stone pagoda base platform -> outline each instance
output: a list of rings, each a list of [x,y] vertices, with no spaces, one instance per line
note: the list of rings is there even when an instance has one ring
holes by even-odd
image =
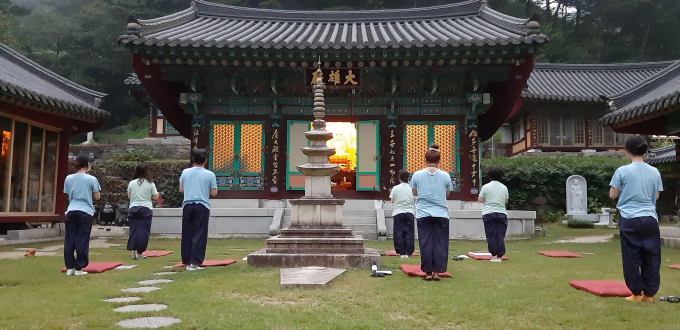
[[[317,266],[332,268],[351,268],[370,269],[372,265],[380,266],[380,255],[376,249],[363,247],[364,239],[359,235],[353,235],[351,229],[343,226],[292,226],[281,231],[281,235],[267,239],[267,247],[249,255],[247,260],[249,265],[258,268],[291,268]]]
[[[249,265],[256,268],[291,268],[317,266],[332,268],[347,268],[370,269],[373,264],[380,268],[381,262],[380,255],[376,249],[372,248],[367,248],[363,249],[363,253],[355,254],[340,254],[318,253],[267,253],[267,247],[250,254],[247,259]]]

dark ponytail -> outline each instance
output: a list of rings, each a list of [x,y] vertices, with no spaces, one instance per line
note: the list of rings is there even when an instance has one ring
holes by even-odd
[[[431,144],[428,151],[426,152],[425,157],[426,161],[431,164],[435,164],[439,163],[441,157],[439,149],[440,148],[438,144],[434,143],[432,144]]]
[[[625,149],[631,154],[635,156],[642,156],[648,151],[648,146],[646,140],[642,137],[638,135],[635,135],[628,138],[625,144]]]

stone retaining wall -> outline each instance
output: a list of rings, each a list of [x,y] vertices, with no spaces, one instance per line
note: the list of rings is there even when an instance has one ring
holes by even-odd
[[[158,159],[189,159],[189,154],[192,143],[188,139],[172,137],[173,138],[156,138],[134,139],[129,139],[127,144],[89,145],[71,145],[69,148],[69,153],[76,155],[80,153],[94,154],[97,159],[105,160],[119,154],[137,152],[143,152],[151,154],[152,157]]]

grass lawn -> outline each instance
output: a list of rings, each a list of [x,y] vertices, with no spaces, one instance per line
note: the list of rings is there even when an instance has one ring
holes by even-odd
[[[163,290],[140,294],[125,294],[120,289],[137,286],[135,282],[154,278],[153,272],[168,270],[160,267],[179,261],[180,240],[153,238],[150,243],[151,250],[175,250],[173,255],[134,262],[137,268],[78,277],[67,277],[58,271],[64,265],[61,256],[0,260],[0,308],[0,329],[80,329],[113,328],[116,321],[139,316],[173,316],[183,321],[167,329],[533,329],[676,329],[680,327],[679,304],[660,302],[653,304],[634,304],[619,298],[602,298],[572,288],[567,284],[571,280],[623,280],[619,242],[584,244],[571,243],[547,244],[560,238],[612,234],[614,229],[569,229],[550,224],[546,236],[527,241],[512,241],[507,243],[509,261],[499,264],[468,259],[460,262],[449,261],[449,270],[454,278],[436,282],[425,282],[398,272],[386,278],[370,278],[368,271],[350,270],[339,277],[327,289],[279,289],[279,269],[251,269],[241,258],[265,245],[264,239],[209,239],[207,259],[239,259],[235,265],[165,276],[175,282],[157,285]],[[680,264],[680,250],[664,248],[661,273],[661,288],[658,296],[680,295],[680,271],[666,268],[670,264]],[[166,310],[146,313],[116,313],[112,309],[125,304],[102,303],[101,299],[120,296],[137,296],[145,298],[137,303],[163,303],[169,306]],[[91,250],[90,261],[121,261],[131,264],[122,246]],[[485,249],[484,242],[452,241],[450,256]],[[538,250],[563,250],[585,253],[583,259],[555,259],[537,255]],[[419,264],[418,257],[405,260],[394,257],[383,257],[383,269],[397,270],[400,263]],[[370,242],[365,245],[382,250],[391,249],[392,242]],[[0,251],[8,251],[22,246],[2,246]],[[109,243],[125,244],[123,239],[110,239]],[[36,247],[56,244],[49,242],[29,246]]]

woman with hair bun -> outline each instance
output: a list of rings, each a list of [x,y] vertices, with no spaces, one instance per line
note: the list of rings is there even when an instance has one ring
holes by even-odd
[[[136,168],[133,176],[133,180],[129,182],[128,186],[127,195],[130,200],[128,216],[130,232],[127,248],[130,252],[131,259],[147,259],[141,254],[147,250],[152,221],[153,211],[153,205],[152,201],[158,200],[158,191],[152,179],[148,166],[141,162]]]
[[[663,188],[659,170],[643,162],[643,156],[646,152],[648,147],[645,139],[637,135],[629,138],[625,145],[626,152],[632,163],[617,169],[610,183],[610,197],[614,199],[618,198],[617,208],[620,212],[619,224],[622,255],[622,262],[625,281],[633,295],[625,299],[634,302],[653,302],[660,285],[661,243],[658,221],[655,205]]]
[[[452,187],[450,175],[438,168],[441,157],[438,144],[431,145],[425,156],[426,167],[413,174],[411,182],[412,191],[416,198],[416,213],[421,259],[421,270],[427,274],[424,280],[429,281],[440,281],[439,274],[446,272],[448,259],[449,237],[449,213],[447,205],[447,199]]]
[[[91,160],[89,156],[84,154],[79,154],[75,160],[76,173],[68,175],[65,180],[63,193],[67,194],[69,204],[67,210],[65,222],[64,257],[67,270],[66,275],[85,275],[88,273],[81,270],[89,264],[89,245],[90,237],[94,215],[93,199],[100,200],[100,185],[97,179],[86,173],[90,170]],[[77,256],[73,256],[75,251]]]

